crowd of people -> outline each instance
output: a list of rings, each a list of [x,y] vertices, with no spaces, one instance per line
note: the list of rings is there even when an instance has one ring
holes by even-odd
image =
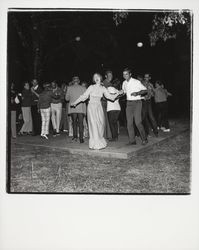
[[[151,75],[147,73],[143,76],[139,75],[134,79],[129,68],[123,69],[123,76],[124,80],[122,85],[118,79],[114,79],[112,70],[105,71],[105,80],[98,72],[93,75],[93,84],[90,85],[85,82],[81,83],[78,76],[74,76],[69,84],[63,83],[60,87],[56,81],[49,83],[44,83],[41,87],[34,78],[31,83],[25,82],[21,93],[17,92],[13,82],[11,85],[11,90],[10,94],[11,100],[11,134],[13,138],[26,135],[39,135],[44,139],[49,139],[49,134],[52,133],[53,137],[59,136],[61,131],[66,132],[68,136],[72,136],[72,141],[78,141],[83,144],[85,137],[89,137],[89,149],[104,149],[107,145],[107,141],[117,141],[120,130],[119,122],[119,118],[121,111],[121,104],[120,100],[125,98],[126,116],[126,123],[129,139],[128,145],[137,145],[136,136],[140,136],[142,145],[147,145],[151,130],[157,138],[160,129],[165,132],[170,132],[168,117],[168,105],[167,98],[172,95],[165,88],[161,81],[157,80],[154,85],[151,82]],[[21,110],[23,120],[23,124],[17,134],[16,125],[16,112],[19,105]],[[155,120],[152,103],[154,103],[157,110],[157,115]]]

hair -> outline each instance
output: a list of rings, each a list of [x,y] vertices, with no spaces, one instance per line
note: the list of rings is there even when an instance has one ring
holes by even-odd
[[[137,79],[140,78],[144,79],[142,78],[144,78],[143,75],[139,74],[137,75]]]
[[[114,74],[113,73],[111,70],[106,70],[105,72],[105,76],[109,74],[108,73]]]
[[[127,71],[130,75],[132,72],[130,68],[127,67],[123,69],[123,72]]]
[[[57,81],[55,80],[54,79],[51,83],[51,84],[54,83],[57,85],[58,85]]]
[[[25,81],[23,85],[24,88],[26,84],[29,84],[29,88],[30,87],[30,83],[27,81]]]
[[[162,85],[163,83],[159,80],[158,79],[155,83],[155,84]]]
[[[82,81],[81,84],[82,86],[83,84],[86,85],[86,89],[88,87],[88,83],[86,81]]]
[[[93,74],[93,79],[92,77],[94,83],[94,76],[97,75],[100,77],[100,81],[104,80],[103,79],[102,75],[99,73],[97,72]]]
[[[112,86],[117,89],[121,88],[120,87],[120,83],[119,79],[116,78],[112,83]]]
[[[80,80],[79,76],[78,75],[74,75],[72,78],[73,81],[75,79],[73,78],[78,78]]]
[[[46,82],[44,83],[43,84],[43,88],[46,89],[50,87],[50,83]]]

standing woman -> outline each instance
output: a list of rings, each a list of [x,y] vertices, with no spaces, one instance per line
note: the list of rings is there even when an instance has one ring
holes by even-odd
[[[23,91],[22,92],[22,104],[21,104],[23,119],[24,123],[19,133],[19,135],[30,134],[32,133],[32,120],[31,109],[32,97],[32,93],[30,89],[30,84],[27,82],[25,82]]]
[[[122,92],[119,92],[115,95],[111,95],[108,91],[103,85],[102,87],[102,77],[99,73],[95,73],[93,76],[93,80],[95,84],[88,87],[84,94],[79,97],[74,103],[71,103],[71,106],[76,106],[81,102],[83,102],[90,97],[87,110],[88,123],[89,131],[89,148],[92,149],[102,149],[106,147],[107,143],[104,137],[105,121],[104,113],[103,110],[101,102],[101,99],[104,95],[107,99],[114,100]]]

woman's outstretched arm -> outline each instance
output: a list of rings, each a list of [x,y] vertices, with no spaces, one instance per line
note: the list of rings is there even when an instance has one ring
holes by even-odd
[[[83,102],[88,99],[92,89],[92,86],[89,86],[87,89],[75,102],[71,103],[71,106],[76,106],[81,102]]]

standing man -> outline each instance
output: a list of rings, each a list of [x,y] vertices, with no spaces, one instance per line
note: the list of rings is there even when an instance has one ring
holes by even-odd
[[[83,136],[84,130],[83,121],[84,117],[86,114],[86,105],[85,103],[81,103],[75,107],[71,107],[71,103],[75,102],[86,90],[86,88],[80,85],[80,80],[78,76],[74,76],[72,80],[73,81],[73,85],[68,87],[65,97],[66,101],[69,101],[68,113],[71,115],[72,120],[73,132],[73,136],[72,140],[78,141],[77,140],[78,136],[77,129],[79,126],[79,137],[80,143],[84,143]]]
[[[64,97],[64,93],[62,89],[58,87],[58,86],[55,80],[51,84],[52,88],[51,101],[51,118],[53,129],[53,136],[57,136],[60,135],[60,126],[62,111],[62,104]]]
[[[108,118],[107,109],[107,100],[104,96],[102,99],[102,105],[105,117],[105,125],[104,136],[106,139],[110,139],[112,138],[111,131]],[[104,87],[108,88],[108,87],[112,86],[113,74],[111,70],[107,70],[105,73],[105,80],[103,82]]]
[[[42,91],[41,87],[38,84],[38,83],[37,79],[33,79],[32,82],[31,93],[32,91],[32,101],[31,110],[33,126],[33,131],[32,135],[36,136],[41,134],[41,116],[38,109],[38,103],[39,95]]]
[[[138,80],[131,77],[131,71],[128,67],[123,70],[123,77],[125,80],[123,83],[122,88],[127,98],[126,112],[127,124],[128,133],[129,137],[129,141],[128,145],[135,145],[136,143],[135,137],[134,126],[133,122],[135,119],[135,124],[140,134],[141,139],[142,141],[142,145],[145,145],[148,141],[141,120],[142,103],[141,99],[141,95],[147,92],[147,90],[145,86]]]
[[[151,82],[150,83],[151,77],[148,73],[144,75],[144,79],[143,84],[147,89],[147,93],[144,97],[143,102],[143,110],[142,115],[143,123],[145,130],[146,134],[149,135],[150,128],[150,124],[151,124],[154,134],[157,138],[158,134],[158,130],[156,121],[154,117],[152,109],[151,98],[154,97],[154,88]]]

